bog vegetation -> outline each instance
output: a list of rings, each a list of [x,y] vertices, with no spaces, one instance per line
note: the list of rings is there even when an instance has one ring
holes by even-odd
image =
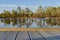
[[[29,17],[36,18],[40,18],[53,17],[60,17],[60,7],[51,7],[51,6],[43,8],[42,6],[39,6],[35,12],[31,11],[32,10],[27,7],[26,6],[25,10],[20,8],[19,6],[16,11],[14,8],[11,12],[7,10],[5,10],[1,13],[0,14],[0,18],[15,18],[26,17],[31,18]]]

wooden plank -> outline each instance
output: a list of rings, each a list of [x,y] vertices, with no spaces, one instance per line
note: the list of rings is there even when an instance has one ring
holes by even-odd
[[[49,31],[46,32],[55,36],[60,36],[60,32],[54,31],[47,32]]]
[[[17,32],[12,32],[8,35],[10,36],[8,36],[3,40],[15,40]]]
[[[44,32],[39,32],[40,34],[48,40],[60,40],[60,39],[56,39],[54,35]]]
[[[4,32],[0,32],[0,40],[4,34]]]
[[[52,32],[44,32],[38,31],[40,32],[35,32],[31,31],[33,32],[0,32],[0,40],[60,40],[60,32],[50,31]],[[44,39],[45,38],[47,39]]]
[[[10,32],[1,32],[3,33],[0,32],[1,33],[0,36],[0,40],[4,40],[8,35],[9,37]]]
[[[0,37],[3,33],[5,32],[0,32]]]
[[[56,31],[52,32],[46,32],[52,35],[57,39],[60,39],[60,32],[54,32]]]
[[[17,37],[16,40],[29,40],[29,37],[27,32],[19,32]]]
[[[40,36],[42,35],[40,35],[36,32],[29,32],[29,33],[31,40],[46,40]]]

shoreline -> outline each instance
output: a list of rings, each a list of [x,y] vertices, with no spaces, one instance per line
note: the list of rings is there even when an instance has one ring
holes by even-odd
[[[0,28],[0,31],[60,31],[60,28]]]

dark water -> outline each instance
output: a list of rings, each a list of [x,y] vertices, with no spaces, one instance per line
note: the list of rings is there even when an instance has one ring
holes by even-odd
[[[5,18],[7,19],[0,19],[0,28],[60,28],[60,18],[18,18],[14,19],[10,18]]]

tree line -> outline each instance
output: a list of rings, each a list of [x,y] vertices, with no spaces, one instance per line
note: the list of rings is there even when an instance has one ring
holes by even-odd
[[[50,7],[45,7],[45,8],[41,6],[39,6],[35,12],[31,11],[32,10],[27,7],[26,6],[25,10],[20,8],[21,7],[17,7],[17,10],[15,10],[15,9],[10,12],[11,11],[5,10],[1,13],[0,14],[0,18],[18,18],[22,17],[26,17],[30,18],[28,17],[39,18],[52,17],[60,17],[60,7],[54,7],[48,6]]]

